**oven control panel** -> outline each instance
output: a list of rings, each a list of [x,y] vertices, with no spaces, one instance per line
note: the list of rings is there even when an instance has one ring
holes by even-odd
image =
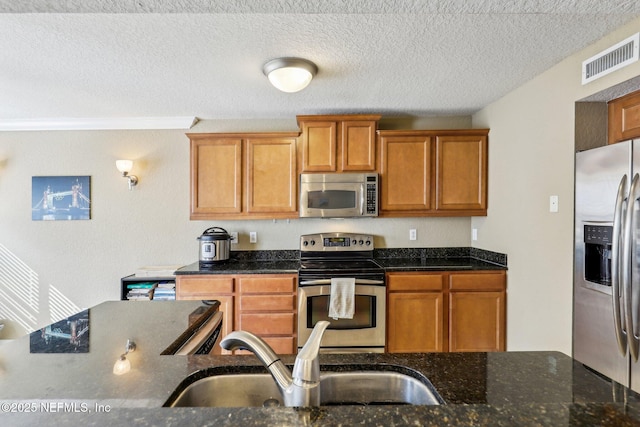
[[[301,251],[369,251],[374,249],[374,240],[372,235],[336,232],[322,233],[304,235],[301,236],[301,240],[300,247]]]

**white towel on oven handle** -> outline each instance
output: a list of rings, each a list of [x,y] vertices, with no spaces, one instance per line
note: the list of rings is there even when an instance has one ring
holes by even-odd
[[[331,282],[329,310],[328,316],[336,320],[340,318],[351,319],[353,318],[355,309],[355,278],[331,278]]]

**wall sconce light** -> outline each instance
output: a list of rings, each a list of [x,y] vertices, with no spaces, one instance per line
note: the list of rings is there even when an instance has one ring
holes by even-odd
[[[288,57],[274,59],[269,61],[263,65],[263,72],[268,78],[272,85],[284,92],[290,93],[297,92],[305,88],[316,74],[318,70],[317,66],[313,63],[305,59]]]
[[[128,179],[129,190],[132,190],[133,186],[136,186],[138,182],[138,177],[134,175],[129,175],[133,165],[133,161],[129,160],[117,160],[116,165],[117,169],[122,173],[122,176]]]
[[[125,351],[118,359],[115,363],[113,369],[113,374],[117,375],[121,375],[129,372],[131,368],[130,362],[126,357],[128,353],[135,351],[137,345],[133,341],[127,340]]]

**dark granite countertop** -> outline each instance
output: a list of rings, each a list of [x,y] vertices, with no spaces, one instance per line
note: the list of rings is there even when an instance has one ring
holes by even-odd
[[[88,310],[89,332],[87,346],[54,345],[50,348],[68,353],[47,353],[41,341],[41,330],[18,340],[0,342],[0,423],[4,425],[66,425],[70,424],[93,425],[354,425],[526,425],[547,426],[640,425],[640,401],[638,395],[616,383],[612,383],[594,374],[566,355],[555,352],[386,354],[343,354],[321,355],[320,362],[323,370],[347,370],[374,366],[378,369],[413,369],[428,378],[447,404],[436,406],[344,406],[307,409],[279,408],[167,408],[162,406],[175,389],[208,375],[234,372],[265,371],[255,356],[160,356],[161,352],[187,327],[189,314],[200,305],[200,301],[134,302],[106,302]],[[138,347],[130,356],[132,371],[119,377],[111,373],[113,365],[123,351],[127,339],[133,339]],[[291,365],[294,356],[284,356],[282,360]]]
[[[464,270],[505,270],[507,266],[506,255],[474,248],[393,248],[391,249],[375,249],[374,254],[375,261],[387,271],[441,271]],[[218,263],[210,268],[201,268],[198,262],[187,265],[177,270],[175,275],[226,274],[266,274],[297,273],[300,266],[300,251],[294,250],[276,250],[272,251],[232,251],[229,260]]]

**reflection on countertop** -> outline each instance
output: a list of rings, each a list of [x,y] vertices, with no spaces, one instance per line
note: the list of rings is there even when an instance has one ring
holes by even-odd
[[[339,370],[388,365],[402,366],[422,373],[429,379],[447,404],[437,406],[359,406],[325,407],[307,410],[288,408],[162,408],[173,391],[190,382],[208,375],[254,371],[267,372],[254,355],[230,356],[160,356],[161,352],[188,327],[190,314],[201,305],[200,301],[123,302],[105,302],[88,311],[92,323],[88,353],[31,353],[29,336],[0,344],[0,403],[11,409],[0,415],[3,424],[72,423],[175,425],[205,424],[210,425],[339,425],[367,424],[424,425],[539,425],[562,426],[603,425],[640,425],[640,401],[638,395],[622,386],[599,377],[566,355],[555,352],[380,354],[322,354],[319,359],[323,370]],[[130,373],[119,376],[112,374],[112,368],[128,338],[137,343],[136,351],[127,356],[132,366]],[[39,409],[42,404],[62,404],[56,413],[41,411],[17,413],[19,403]],[[282,356],[285,363],[292,365],[295,356]]]

